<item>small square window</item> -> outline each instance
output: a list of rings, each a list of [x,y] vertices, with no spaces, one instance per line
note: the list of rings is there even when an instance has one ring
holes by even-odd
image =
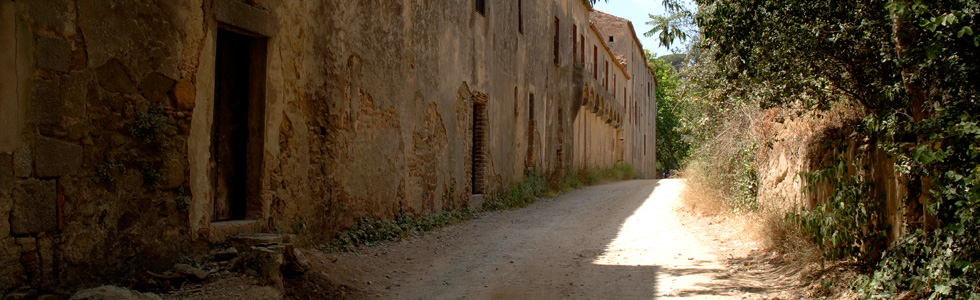
[[[486,3],[485,0],[475,0],[475,10],[482,15],[486,15],[485,14]]]

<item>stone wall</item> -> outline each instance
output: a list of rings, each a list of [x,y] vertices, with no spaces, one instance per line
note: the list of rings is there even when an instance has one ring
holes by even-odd
[[[770,109],[754,118],[752,134],[758,139],[760,150],[756,158],[756,169],[759,175],[758,201],[766,208],[779,213],[793,212],[803,208],[810,209],[825,202],[834,193],[829,184],[823,184],[813,187],[813,192],[803,193],[809,184],[800,174],[829,166],[832,157],[839,157],[848,164],[867,167],[863,170],[849,167],[850,175],[860,174],[872,183],[872,192],[881,196],[884,222],[889,226],[887,236],[889,243],[904,233],[906,218],[900,208],[902,199],[909,193],[906,188],[907,180],[895,167],[896,160],[855,130],[860,117],[851,111],[832,110],[828,112],[799,114],[789,109]]]
[[[0,61],[15,70],[0,74],[0,250],[0,294],[23,285],[55,292],[105,281],[124,281],[140,268],[155,270],[196,255],[240,232],[274,232],[295,234],[300,242],[328,239],[360,218],[389,218],[400,215],[418,215],[471,206],[474,173],[481,173],[486,192],[491,194],[522,178],[527,167],[547,172],[567,171],[575,154],[573,124],[582,107],[582,86],[574,81],[573,27],[585,33],[591,8],[577,0],[488,2],[483,13],[455,1],[278,1],[256,0],[99,1],[71,0],[33,1],[0,0]],[[485,140],[474,143],[474,102],[484,108]],[[618,133],[608,130],[595,132],[596,141],[613,144]],[[479,153],[481,169],[473,169],[474,145],[486,145]],[[241,170],[223,167],[230,162],[245,162]],[[222,133],[246,132],[239,141]],[[242,214],[219,212],[228,205]]]

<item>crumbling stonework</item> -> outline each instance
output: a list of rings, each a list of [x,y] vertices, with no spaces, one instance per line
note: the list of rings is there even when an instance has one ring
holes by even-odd
[[[483,12],[454,1],[275,1],[253,0],[96,1],[71,0],[31,1],[0,0],[0,61],[15,70],[0,73],[0,261],[0,294],[21,286],[66,294],[63,289],[121,280],[140,268],[165,269],[182,257],[198,255],[234,235],[249,232],[297,233],[297,241],[326,239],[362,218],[388,218],[469,207],[474,196],[474,174],[482,175],[483,192],[490,194],[522,178],[526,168],[556,173],[584,166],[605,166],[625,160],[619,138],[626,127],[625,105],[637,92],[616,92],[648,74],[642,69],[624,67],[602,41],[589,23],[590,6],[575,0],[488,2]],[[596,70],[585,62],[600,55],[613,69]],[[616,73],[612,80],[586,79],[591,72]],[[474,142],[477,115],[484,133]]]

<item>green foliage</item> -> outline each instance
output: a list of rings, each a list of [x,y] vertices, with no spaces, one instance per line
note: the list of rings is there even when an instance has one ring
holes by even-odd
[[[117,162],[107,162],[98,165],[94,174],[90,178],[91,182],[97,183],[110,184],[114,182],[116,173],[121,172],[125,170],[125,166],[121,163]]]
[[[758,147],[753,141],[745,139],[737,139],[725,141],[719,139],[707,141],[698,146],[697,150],[691,157],[686,167],[686,171],[691,175],[688,180],[696,180],[702,185],[720,192],[722,196],[724,204],[735,212],[753,211],[758,209],[757,197],[758,189],[758,175],[755,169],[755,153]]]
[[[394,220],[361,218],[356,225],[345,230],[329,244],[329,248],[336,251],[349,251],[361,245],[370,245],[380,242],[416,235],[423,232],[465,221],[477,216],[472,210],[462,210],[460,211],[445,211],[420,217],[405,215],[398,216]],[[305,224],[301,229],[305,229]]]
[[[146,143],[151,144],[159,143],[165,136],[165,132],[170,126],[168,122],[168,118],[161,107],[156,106],[152,106],[145,112],[137,112],[135,120],[131,123],[128,131],[130,135]]]
[[[507,189],[484,202],[483,207],[484,210],[496,210],[521,208],[534,203],[537,197],[543,196],[547,190],[545,177],[538,171],[532,169],[525,172],[525,179],[513,185]]]
[[[657,81],[656,90],[657,111],[656,120],[656,129],[658,169],[667,170],[678,170],[689,155],[691,144],[682,137],[688,133],[682,125],[682,115],[689,109],[686,101],[682,100],[678,90],[681,84],[673,66],[663,59],[650,57],[648,52],[647,62],[654,70]]]
[[[152,189],[159,189],[163,181],[163,177],[162,173],[158,170],[147,168],[142,169],[143,186]]]
[[[684,53],[677,53],[673,54],[660,56],[655,59],[659,60],[663,60],[668,65],[673,68],[673,74],[679,74],[683,68],[688,67],[689,63],[688,59],[688,55]],[[650,64],[650,58],[648,54],[648,64]],[[660,78],[658,77],[658,83],[663,83],[659,81]],[[650,65],[653,66],[653,64]]]
[[[719,82],[718,92],[732,98],[750,98],[766,107],[796,102],[825,107],[830,103],[844,98],[857,101],[868,107],[881,107],[884,103],[886,92],[882,87],[900,77],[895,66],[881,63],[886,58],[881,39],[887,39],[891,31],[889,19],[884,9],[885,1],[875,0],[851,1],[807,1],[801,2],[778,0],[735,1],[731,0],[698,0],[702,11],[696,18],[707,43],[701,46],[713,48],[716,69],[712,76]]]
[[[834,154],[830,158],[830,165],[815,171],[801,174],[806,183],[805,194],[817,193],[819,188],[830,188],[831,196],[811,210],[787,214],[788,221],[798,225],[801,229],[823,252],[824,259],[829,260],[856,258],[867,266],[874,265],[878,260],[881,246],[885,243],[886,234],[883,220],[881,204],[884,200],[879,196],[873,196],[873,183],[864,175],[870,173],[867,166]]]
[[[663,47],[668,48],[677,41],[686,42],[689,35],[697,35],[694,24],[694,12],[686,8],[681,1],[675,0],[664,0],[663,3],[667,11],[667,16],[662,16],[649,14],[650,21],[644,24],[653,26],[652,29],[644,33],[644,36],[649,37],[657,35]]]
[[[588,167],[572,172],[567,172],[559,177],[555,178],[548,178],[547,183],[547,190],[545,194],[546,197],[555,197],[566,192],[583,187],[614,181],[634,179],[640,178],[631,165],[620,163],[608,168],[600,168]]]
[[[977,122],[980,117],[980,39],[977,35],[980,0],[858,0],[854,1],[724,0],[698,0],[699,10],[696,20],[704,36],[699,48],[712,55],[700,72],[710,99],[728,102],[748,100],[764,107],[800,103],[821,109],[837,101],[857,104],[868,116],[865,121],[869,136],[898,159],[896,166],[907,178],[910,197],[903,202],[907,215],[922,213],[916,205],[921,199],[937,225],[922,225],[919,219],[906,220],[912,232],[899,240],[886,251],[873,277],[868,278],[864,290],[870,298],[891,299],[909,292],[921,298],[948,299],[980,299],[976,282],[980,281],[976,266],[980,259],[980,236],[977,189],[980,155]],[[831,169],[825,175],[829,183],[837,187],[826,205],[798,217],[816,239],[824,241],[828,257],[868,256],[867,248],[882,243],[876,231],[860,231],[862,219],[874,218],[876,197],[861,177]]]
[[[977,119],[976,109],[955,111],[939,108],[936,117],[921,122],[917,129],[926,138],[917,146],[912,148],[900,164],[906,165],[911,176],[918,174],[929,175],[934,181],[925,207],[938,221],[941,227],[931,230],[918,230],[901,238],[887,251],[878,271],[868,278],[863,291],[873,299],[888,299],[896,297],[905,291],[912,291],[923,298],[940,299],[980,299],[980,287],[976,284],[980,279],[980,123]]]
[[[185,211],[189,210],[190,206],[191,197],[190,196],[182,195],[184,196],[179,196],[176,201],[177,207],[180,211]]]

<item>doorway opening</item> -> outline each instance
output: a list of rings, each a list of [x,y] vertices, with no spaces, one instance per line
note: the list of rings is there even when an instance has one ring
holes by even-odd
[[[218,28],[216,41],[214,108],[213,115],[211,152],[214,165],[211,176],[214,196],[212,221],[242,220],[261,217],[255,214],[260,213],[259,180],[262,163],[262,134],[264,130],[265,74],[266,38],[243,33],[233,29]]]

